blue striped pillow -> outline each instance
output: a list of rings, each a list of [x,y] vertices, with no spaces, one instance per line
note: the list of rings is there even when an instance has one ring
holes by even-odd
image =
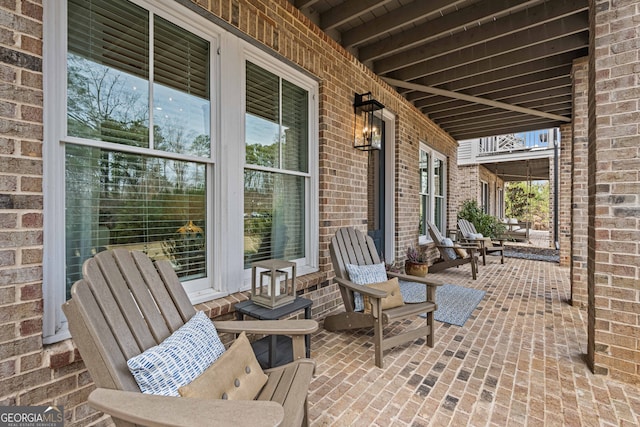
[[[128,360],[127,365],[143,393],[170,396],[179,396],[178,389],[190,383],[199,376],[218,358],[224,353],[225,349],[212,322],[202,311],[198,311],[190,320],[159,344]]]
[[[366,285],[388,281],[385,263],[383,262],[378,264],[364,265],[360,265],[346,264],[346,269],[349,275],[349,280],[354,283],[360,285]],[[364,306],[363,299],[361,293],[354,292],[354,299],[355,311],[364,311]]]

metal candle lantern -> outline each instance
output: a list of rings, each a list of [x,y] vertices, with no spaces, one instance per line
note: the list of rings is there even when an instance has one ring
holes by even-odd
[[[252,279],[251,298],[254,303],[261,306],[269,308],[277,308],[292,302],[295,300],[295,291],[296,263],[282,260],[266,260],[253,263],[252,268]]]
[[[354,107],[354,148],[365,151],[378,150],[382,149],[381,130],[375,124],[375,112],[383,109],[385,106],[373,98],[371,92],[363,94],[355,94]]]

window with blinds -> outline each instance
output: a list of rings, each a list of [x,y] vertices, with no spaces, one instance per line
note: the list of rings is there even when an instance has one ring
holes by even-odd
[[[253,63],[246,62],[245,156],[244,193],[244,248],[245,268],[249,268],[252,262],[272,258],[292,260],[305,257],[306,215],[306,202],[309,177],[309,110],[309,95],[308,91]]]
[[[207,222],[214,220],[207,216],[207,188],[211,183],[210,93],[210,42],[126,0],[68,0],[67,97],[67,136],[79,138],[65,144],[65,225],[67,289],[81,276],[82,262],[99,251],[119,247],[145,251],[153,259],[169,259],[183,281],[207,277],[206,244]],[[187,160],[185,156],[201,156],[202,162]]]
[[[446,192],[445,181],[446,163],[444,158],[441,154],[430,148],[425,144],[421,143],[419,155],[420,203],[420,215],[419,234],[422,241],[426,242],[429,238],[428,236],[427,221],[431,221],[444,234],[446,223]]]

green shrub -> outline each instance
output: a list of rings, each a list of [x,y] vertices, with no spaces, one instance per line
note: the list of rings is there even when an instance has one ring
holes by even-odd
[[[465,219],[473,224],[477,232],[486,237],[496,238],[506,231],[506,226],[500,222],[497,218],[482,211],[478,205],[476,200],[470,199],[465,201],[464,201],[460,210],[457,215],[458,219]]]

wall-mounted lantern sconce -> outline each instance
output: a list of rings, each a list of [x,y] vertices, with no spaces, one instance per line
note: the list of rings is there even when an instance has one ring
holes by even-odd
[[[363,151],[380,150],[382,146],[381,131],[379,127],[374,124],[374,112],[383,109],[383,105],[372,97],[371,92],[361,94],[355,94],[354,107],[354,147]]]

